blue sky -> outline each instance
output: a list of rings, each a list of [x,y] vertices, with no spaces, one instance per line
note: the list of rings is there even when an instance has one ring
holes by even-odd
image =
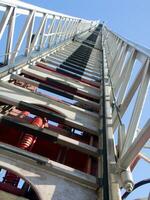
[[[104,0],[53,0],[22,0],[25,2],[31,3],[38,6],[46,8],[52,10],[79,17],[92,20],[98,20],[105,21],[109,28],[123,36],[135,42],[150,48],[150,28],[149,24],[150,14],[150,0]],[[148,177],[150,173],[150,167],[144,161],[140,161],[134,173],[135,181],[139,181],[144,178]],[[132,200],[138,197],[147,196],[149,191],[150,186],[146,186],[141,188],[138,192],[134,193],[129,196],[128,200]],[[145,122],[149,115],[146,109],[144,116],[148,116],[143,118]]]
[[[145,46],[150,47],[150,29],[149,25],[150,13],[149,8],[150,10],[150,1],[146,0],[140,1],[142,0],[22,0],[25,2],[31,3],[36,5],[60,12],[88,19],[92,19],[95,20],[99,19],[106,22],[109,27],[116,32],[128,38]]]

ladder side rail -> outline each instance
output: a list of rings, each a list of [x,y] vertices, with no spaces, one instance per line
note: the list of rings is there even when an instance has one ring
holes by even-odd
[[[130,168],[131,164],[149,139],[149,124],[144,126],[139,134],[138,128],[139,129],[139,124],[140,120],[143,113],[143,109],[145,105],[145,101],[148,93],[150,78],[150,55],[147,49],[128,40],[121,37],[110,30],[105,26],[103,26],[103,34],[107,35],[104,42],[103,42],[106,59],[108,64],[109,80],[111,84],[111,102],[113,110],[112,118],[113,124],[114,134],[117,129],[118,138],[119,136],[116,151],[118,151],[116,165],[114,163],[115,173],[119,175],[122,185],[124,188],[132,190],[134,185]],[[132,106],[132,110],[130,110],[131,115],[132,116],[125,120],[124,121],[123,116],[129,112],[130,106]],[[116,48],[114,55],[110,53],[113,48],[111,44]],[[123,57],[122,55],[126,45],[126,52]],[[133,73],[137,73],[135,77],[132,81],[131,78],[133,78]],[[127,177],[127,184],[125,184],[125,177]],[[138,163],[136,161],[135,165]]]
[[[0,71],[4,72],[13,67],[19,64],[17,63],[22,61],[18,59],[21,56],[27,63],[32,57],[36,57],[40,55],[45,51],[66,42],[66,43],[73,38],[76,34],[80,34],[94,28],[98,25],[98,21],[92,21],[66,15],[61,13],[55,12],[32,5],[27,3],[21,2],[14,0],[13,2],[9,0],[2,0],[0,3],[0,10],[3,15],[2,19],[0,23],[0,39],[4,39],[2,38],[8,26],[8,33],[5,39],[7,41],[5,50],[3,50],[4,53],[0,56],[5,58],[2,62],[2,66]],[[50,33],[52,32],[53,23],[61,18],[60,26],[58,30],[55,29],[54,33]],[[48,39],[51,40],[53,37],[55,46],[51,47],[50,46],[44,47]],[[17,18],[24,19],[26,20],[23,25],[23,27],[18,27]],[[19,35],[17,39],[17,36],[13,37],[16,31],[17,33],[19,29]],[[50,26],[48,33],[45,33],[46,27]],[[34,33],[36,26],[38,26],[38,32]],[[79,22],[83,25],[78,26]],[[38,23],[35,21],[38,20]]]

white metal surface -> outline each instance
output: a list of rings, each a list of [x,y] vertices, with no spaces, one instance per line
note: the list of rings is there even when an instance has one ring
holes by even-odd
[[[150,52],[149,50],[121,37],[110,30],[104,25],[102,31],[103,40],[104,62],[103,62],[106,81],[104,85],[106,94],[105,98],[106,104],[106,128],[108,152],[108,169],[110,177],[111,193],[112,199],[119,198],[118,184],[123,173],[127,171],[131,164],[149,139],[150,135],[149,121],[138,133],[139,124],[149,85],[150,75]],[[0,70],[1,73],[8,71],[8,74],[12,73],[14,68],[19,65],[21,69],[23,64],[31,64],[32,68],[25,68],[21,71],[27,74],[33,74],[42,80],[50,77],[75,87],[82,94],[100,99],[100,90],[87,85],[78,81],[74,81],[69,78],[64,79],[61,75],[54,75],[53,72],[48,72],[44,69],[35,68],[34,63],[30,61],[34,58],[37,60],[44,55],[46,57],[50,52],[50,50],[70,41],[76,36],[83,35],[92,29],[96,28],[99,22],[86,20],[43,9],[33,5],[14,0],[0,0],[0,12],[2,15],[0,22],[0,42],[5,34],[6,43],[3,52],[0,56],[2,66]],[[98,116],[72,106],[67,108],[69,117],[68,122],[72,123],[81,128],[84,123],[86,128],[96,134],[98,129]],[[99,69],[97,68],[95,58],[99,64],[99,59],[95,53],[92,60],[87,63],[87,71],[92,70],[97,73]],[[35,103],[38,99],[35,94],[30,95],[29,92],[16,88],[17,92],[21,91],[20,97],[21,101],[23,97],[27,100],[33,98]],[[126,113],[134,97],[136,97],[133,106],[132,114],[127,123],[123,123],[123,117]],[[48,58],[54,57],[61,61],[70,55],[71,49],[66,49],[61,52]],[[140,62],[140,69],[131,84],[129,83],[136,66],[136,62]],[[115,149],[113,133],[118,127],[118,140],[117,147]],[[24,19],[24,23],[19,28],[17,23],[18,19]],[[3,91],[3,87],[7,88],[8,84],[1,83],[1,96]],[[84,116],[78,120],[74,117],[76,113]],[[125,174],[126,185],[130,185],[130,181]],[[14,100],[19,101],[13,92],[12,96]],[[8,97],[8,92],[5,92],[5,97]],[[115,170],[110,169],[115,165]],[[83,149],[81,143],[79,148]],[[77,41],[82,43],[82,39]],[[117,194],[112,192],[117,190]],[[15,36],[18,31],[18,37]],[[11,91],[15,88],[13,85]],[[145,156],[143,159],[148,160]],[[119,181],[117,182],[117,177]]]
[[[3,48],[2,54],[0,54],[1,63],[5,66],[0,70],[4,72],[7,68],[7,65],[12,68],[12,67],[16,62],[21,55],[26,61],[28,61],[30,57],[34,57],[41,54],[41,52],[45,51],[50,48],[56,47],[62,43],[71,39],[76,35],[97,27],[98,21],[91,21],[78,18],[66,15],[48,10],[22,2],[16,0],[12,1],[0,0],[0,12],[1,16],[0,25],[0,40],[4,34],[7,35],[5,39],[6,41],[6,47]],[[18,25],[19,19],[22,25]],[[8,34],[5,32],[8,27]],[[16,37],[16,33],[19,33],[18,37]]]
[[[113,117],[113,123],[114,133],[117,129],[118,136],[117,151],[117,160],[116,171],[121,174],[129,168],[134,161],[135,166],[138,161],[135,157],[143,158],[140,152],[143,147],[150,137],[149,126],[149,118],[147,124],[143,128],[139,127],[139,123],[143,110],[149,87],[150,75],[150,55],[149,50],[126,39],[116,34],[110,30],[105,26],[103,26],[103,47],[106,57],[107,65],[108,63],[110,84],[112,89],[112,94],[111,98],[112,102],[114,108],[112,113]],[[130,110],[131,116],[127,118],[125,122],[123,118],[126,113],[129,113],[129,109],[131,109],[132,104],[132,110]],[[144,160],[148,162],[150,160],[144,155]],[[134,79],[134,73],[137,73]],[[149,112],[149,108],[147,108],[147,112]],[[138,130],[139,128],[141,129],[140,133]]]

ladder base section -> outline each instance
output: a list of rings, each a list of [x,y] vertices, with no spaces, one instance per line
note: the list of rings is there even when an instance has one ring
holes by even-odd
[[[31,185],[31,186],[35,191],[40,200],[72,200],[76,199],[81,200],[97,200],[96,189],[92,188],[91,186],[85,185],[85,182],[87,178],[92,182],[93,181],[94,183],[94,177],[90,176],[84,177],[86,176],[77,170],[64,166],[63,165],[61,170],[60,167],[62,166],[56,166],[53,162],[49,161],[51,163],[45,164],[39,163],[18,155],[13,155],[13,153],[10,153],[4,156],[5,153],[3,151],[3,155],[0,156],[0,165],[4,168],[8,168],[10,169],[19,175]],[[22,198],[18,197],[15,200],[26,200],[26,198]],[[4,199],[8,199],[13,200],[13,196],[9,198],[2,198]],[[2,193],[5,195],[9,197],[9,194],[5,193]],[[64,176],[64,175],[65,170],[68,175]],[[20,156],[21,160],[17,161]],[[81,181],[80,182],[78,177],[80,177]],[[73,177],[74,175],[74,178],[70,178]]]

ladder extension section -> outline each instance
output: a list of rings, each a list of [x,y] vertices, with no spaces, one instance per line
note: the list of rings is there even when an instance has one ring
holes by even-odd
[[[0,11],[1,15],[0,28],[0,44],[4,47],[0,56],[0,164],[0,195],[6,198],[32,200],[62,199],[69,200],[73,198],[81,200],[121,200],[120,191],[123,187],[126,191],[122,198],[127,196],[139,184],[134,182],[132,172],[141,158],[149,163],[149,158],[141,152],[150,137],[150,120],[139,126],[141,117],[146,106],[145,102],[148,92],[150,76],[150,59],[149,50],[121,37],[111,31],[104,25],[96,21],[91,21],[70,16],[44,9],[15,0],[0,0]]]

